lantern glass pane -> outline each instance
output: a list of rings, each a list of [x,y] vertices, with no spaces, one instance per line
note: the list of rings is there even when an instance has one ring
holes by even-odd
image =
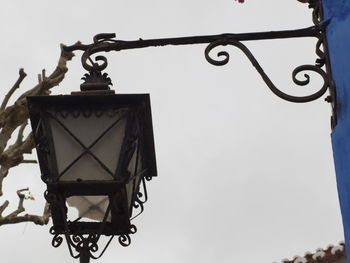
[[[109,203],[109,199],[108,196],[73,196],[68,198],[67,197],[67,202],[70,207],[75,207],[78,211],[78,216],[82,218],[82,221],[86,222],[91,221],[96,221],[101,222],[105,219],[106,212],[108,212],[108,216],[107,216],[105,221],[111,222],[111,215],[110,211],[107,211],[108,207]]]
[[[50,122],[57,163],[58,174],[60,175],[60,181],[93,180],[112,180],[116,172],[118,162],[122,144],[124,138],[126,125],[125,111],[113,112],[113,114],[109,114],[105,112],[98,116],[95,114],[87,115],[75,113],[77,115],[71,114],[56,114],[57,120],[51,118]]]

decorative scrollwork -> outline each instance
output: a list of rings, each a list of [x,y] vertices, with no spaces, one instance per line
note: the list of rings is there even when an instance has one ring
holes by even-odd
[[[145,196],[146,195],[142,193],[141,190],[137,193],[136,198],[137,196],[136,200],[137,198],[137,203],[139,203],[143,204],[147,202],[147,195]],[[142,190],[145,191],[147,190]]]
[[[124,247],[126,247],[130,245],[131,244],[131,240],[129,234],[123,234],[125,235],[120,235],[118,238],[118,240],[121,246],[122,245]]]
[[[154,178],[151,176],[145,176],[145,179],[148,181],[150,181]]]
[[[320,48],[324,46],[323,39],[321,38],[320,37],[316,44],[316,51],[315,51],[317,55],[320,58],[316,59],[316,66],[321,67],[323,67],[325,64],[326,61],[325,52]]]
[[[130,245],[131,243],[131,239],[129,234],[123,234],[118,237],[118,240],[121,246],[126,247]],[[137,231],[137,229],[135,225],[131,225],[130,230],[129,229],[130,233],[131,234],[135,234]]]
[[[137,229],[135,225],[131,225],[130,230],[129,230],[131,234],[135,234],[137,231]]]
[[[139,210],[137,214],[133,216],[132,216],[130,220],[132,220],[136,218],[141,214],[143,213],[144,209],[143,202],[137,197],[136,196],[133,206],[134,208]]]
[[[115,34],[99,34],[94,37],[94,45],[89,48],[84,52],[81,58],[82,66],[90,73],[86,73],[83,77],[84,83],[81,84],[81,91],[92,90],[104,90],[109,89],[109,85],[113,85],[111,79],[109,78],[107,73],[102,73],[103,70],[108,66],[108,62],[106,57],[100,55],[95,57],[95,63],[91,57],[95,53],[99,51],[94,49],[95,45],[102,45],[105,43],[110,43],[115,41],[111,38],[115,38]]]
[[[119,51],[123,50],[148,47],[153,46],[201,44],[209,43],[205,53],[207,61],[213,65],[220,66],[227,64],[229,60],[229,54],[225,51],[217,52],[218,59],[209,57],[209,52],[216,47],[222,45],[232,45],[240,49],[248,58],[255,67],[269,88],[278,96],[288,101],[295,102],[307,102],[315,100],[320,97],[326,92],[329,82],[324,73],[314,67],[315,65],[308,65],[302,68],[308,71],[312,71],[320,75],[324,79],[324,84],[320,90],[308,96],[293,96],[283,92],[276,87],[265,73],[255,58],[249,50],[242,42],[251,40],[281,39],[307,37],[314,37],[320,40],[317,45],[316,52],[319,57],[316,63],[316,66],[320,68],[325,64],[325,57],[324,53],[321,49],[325,25],[320,23],[322,16],[322,9],[320,4],[320,0],[301,0],[305,3],[308,2],[310,8],[313,8],[313,20],[316,26],[295,30],[275,31],[265,32],[245,33],[237,34],[229,33],[217,35],[197,36],[157,39],[150,39],[146,40],[142,39],[131,41],[118,40],[114,39],[115,34],[99,34],[95,36],[93,44],[85,45],[79,42],[74,45],[64,47],[65,51],[83,50],[82,61],[83,67],[90,72],[101,72],[107,65],[106,57],[100,56],[95,57],[97,62],[92,61],[91,56],[99,52]],[[306,74],[306,80],[300,81],[298,80],[294,83],[305,83],[310,80],[310,76]],[[94,85],[90,86],[91,82],[86,84],[92,89],[96,88]],[[301,72],[299,66],[294,72]],[[151,180],[151,177],[147,176],[145,180]],[[102,88],[97,85],[97,90]],[[293,81],[297,80],[294,76]]]
[[[321,4],[320,0],[309,0],[309,8],[311,8],[313,9],[312,14],[312,19],[314,24],[317,25],[321,22]]]
[[[307,86],[310,82],[310,76],[305,73],[305,80],[300,80],[295,77],[300,73],[307,71],[311,71],[316,73],[321,76],[323,80],[323,84],[321,88],[316,92],[310,95],[304,96],[296,96],[290,95],[278,89],[270,79],[264,71],[256,59],[250,51],[245,45],[238,41],[230,39],[223,39],[210,43],[205,50],[205,57],[208,62],[212,64],[217,66],[221,66],[225,65],[229,62],[230,56],[227,51],[221,51],[217,53],[217,58],[212,58],[209,53],[215,48],[219,46],[224,46],[229,45],[234,46],[238,48],[243,52],[253,65],[256,69],[266,84],[273,93],[279,97],[290,102],[301,103],[309,102],[315,100],[319,98],[327,91],[329,84],[327,75],[325,71],[318,65],[306,65],[300,66],[295,69],[292,74],[292,78],[294,83],[300,86]]]
[[[96,234],[91,234],[90,236],[89,234],[88,241],[88,246],[90,251],[93,252],[97,252],[99,248],[98,245],[98,243],[100,236]]]
[[[92,61],[91,57],[96,51],[92,50],[95,45],[101,45],[101,43],[107,43],[114,42],[116,41],[112,39],[116,36],[114,33],[102,33],[94,36],[93,40],[94,44],[91,48],[87,49],[83,54],[81,58],[81,61],[84,68],[85,69],[90,72],[93,71],[101,71],[105,69],[108,65],[107,58],[104,56],[98,56],[94,59],[97,61],[102,61],[102,64],[99,64]],[[91,64],[90,66],[88,62],[89,60],[92,65]]]
[[[51,227],[49,230],[49,233],[53,235],[57,234],[56,233],[55,229],[53,228],[55,227]]]
[[[113,118],[118,117],[118,118],[122,117],[129,112],[129,108],[119,108],[115,109],[115,108],[95,107],[94,109],[93,105],[88,109],[82,109],[78,107],[74,107],[67,108],[67,107],[55,109],[49,109],[49,116],[53,116],[57,118],[57,117],[61,119],[66,119],[70,117],[77,118],[81,117],[82,116],[85,118],[95,117],[99,118],[103,116],[108,116],[106,117]]]
[[[145,178],[143,177],[140,185],[139,194],[138,192],[137,196],[140,200],[142,203],[146,203],[148,199],[148,194],[146,184],[147,177]],[[150,177],[151,179],[150,180],[153,178],[151,177]]]
[[[297,0],[302,3],[307,3],[309,4],[309,8],[313,9],[312,17],[314,24],[319,24],[319,23],[321,20],[320,9],[321,11],[321,1],[319,0]]]
[[[312,71],[316,72],[324,78],[322,79],[326,79],[327,78],[326,74],[319,66],[315,65],[303,65],[298,67],[293,70],[292,75],[293,82],[300,86],[305,86],[309,84],[310,82],[310,77],[308,74],[304,74],[305,80],[301,80],[297,79],[297,75],[305,71]],[[318,98],[324,94],[324,90],[323,92],[321,88],[321,90],[317,92],[322,92],[322,94],[319,94],[321,95],[316,97]],[[326,90],[328,86],[327,84],[326,88]]]
[[[72,241],[71,243],[75,248],[82,247],[84,243],[84,237],[81,235],[74,234],[76,235],[72,235],[71,241]]]
[[[137,193],[135,199],[133,206],[134,208],[139,210],[137,214],[133,215],[130,220],[132,220],[136,218],[141,214],[143,213],[144,209],[144,205],[147,201],[148,200],[148,196],[145,177],[142,177],[140,185]]]
[[[82,79],[83,81],[84,79],[84,83],[81,84],[81,90],[92,90],[109,89],[109,85],[113,85],[111,79],[109,78],[107,73],[101,73],[101,68],[103,68],[107,67],[107,63],[106,61],[106,65],[102,67],[98,66],[94,67],[93,70],[89,71],[89,73],[86,73]],[[103,57],[99,56],[95,59]]]
[[[91,234],[87,236],[79,235],[80,234],[76,234],[74,235],[66,235],[66,238],[72,257],[77,258],[82,257],[82,254],[85,258],[87,256],[91,258],[95,259],[99,258],[102,254],[101,252],[101,255],[97,257],[92,254],[93,253],[97,252],[99,250],[98,241],[100,237],[99,235],[95,234]],[[73,253],[71,247],[74,248],[77,253],[75,256]],[[103,253],[105,250],[104,248]]]
[[[50,234],[54,235],[54,236],[51,243],[53,247],[57,248],[58,247],[62,244],[63,240],[63,236],[62,238],[58,233],[57,235],[53,227],[51,227],[49,231],[50,233]]]
[[[69,248],[70,253],[73,258],[88,258],[97,259],[102,256],[113,239],[113,234],[105,245],[102,251],[98,256],[94,255],[99,249],[98,242],[101,236],[100,234],[91,234],[87,235],[77,234],[70,234],[68,232],[64,234]],[[128,233],[119,236],[119,243],[124,247],[130,246],[131,242],[130,234],[134,234],[138,231],[135,225],[131,225]],[[49,231],[54,236],[52,240],[52,246],[56,248],[60,246],[63,241],[63,237],[56,233],[54,227],[51,227]]]
[[[57,234],[53,237],[52,242],[52,246],[57,248],[58,247],[62,244],[63,240],[63,238],[59,235]]]

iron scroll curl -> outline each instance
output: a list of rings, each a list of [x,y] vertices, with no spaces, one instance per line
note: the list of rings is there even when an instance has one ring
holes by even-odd
[[[208,62],[213,65],[218,66],[222,66],[227,64],[230,59],[230,54],[226,51],[219,51],[216,58],[211,57],[211,51],[217,47],[230,45],[236,47],[242,51],[246,56],[255,68],[262,78],[270,90],[276,95],[284,100],[296,103],[304,103],[313,101],[319,98],[324,95],[327,91],[329,86],[327,74],[319,65],[303,65],[298,67],[293,70],[292,75],[292,79],[294,83],[300,86],[307,86],[310,82],[310,77],[308,74],[304,73],[305,80],[298,79],[297,76],[303,72],[307,71],[311,71],[316,73],[322,77],[323,83],[322,87],[317,91],[309,95],[303,96],[294,96],[286,93],[277,88],[275,85],[264,71],[257,60],[248,48],[242,43],[238,41],[231,39],[223,39],[212,42],[208,45],[205,50],[205,57]]]
[[[100,55],[95,57],[96,62],[92,61],[91,57],[94,53],[99,52],[94,50],[94,46],[99,45],[106,43],[115,42],[114,37],[116,36],[115,33],[102,33],[94,36],[93,40],[94,44],[87,49],[83,54],[81,58],[81,62],[84,69],[90,72],[93,71],[103,71],[108,65],[107,58],[104,56]],[[98,61],[103,63],[99,64],[97,63]],[[90,61],[91,65],[89,65],[88,61]]]
[[[62,244],[63,240],[63,239],[60,235],[56,233],[53,227],[51,227],[49,231],[50,233],[50,234],[54,235],[54,236],[51,243],[53,247],[57,248],[58,247]]]
[[[121,246],[126,247],[130,245],[131,243],[130,233],[131,234],[135,234],[137,231],[137,229],[135,225],[131,225],[129,231],[131,232],[127,234],[123,234],[118,237],[118,240]]]

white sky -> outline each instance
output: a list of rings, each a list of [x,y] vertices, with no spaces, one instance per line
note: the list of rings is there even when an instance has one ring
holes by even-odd
[[[231,62],[223,67],[215,67],[206,62],[204,55],[205,45],[157,48],[108,53],[109,63],[107,70],[118,93],[151,93],[153,120],[159,176],[148,184],[149,200],[142,215],[135,221],[138,231],[132,238],[132,245],[123,249],[115,239],[104,256],[95,262],[149,262],[184,263],[273,262],[335,243],[343,239],[341,220],[337,196],[330,138],[330,106],[321,99],[312,103],[300,105],[283,101],[271,93],[240,51],[230,47]],[[0,12],[2,90],[2,98],[18,77],[18,68],[23,67],[28,74],[22,86],[22,92],[36,84],[38,74],[43,67],[50,73],[57,63],[60,43],[73,44],[78,40],[90,44],[94,35],[101,32],[116,32],[117,38],[126,40],[238,32],[289,29],[311,26],[311,13],[306,6],[294,0],[250,0],[242,5],[232,0],[205,0],[91,1],[39,0],[35,1],[3,0]],[[48,233],[49,226],[41,227],[30,224],[0,227],[0,255],[7,263],[24,262],[79,262],[70,258],[66,244],[56,249],[51,247],[52,236]],[[284,90],[292,92],[302,89],[291,83],[291,72],[297,66],[315,62],[314,40],[292,40],[251,42],[247,44],[275,83]],[[29,186],[37,201],[27,201],[28,212],[42,212],[44,186],[40,179],[39,168],[35,165],[25,165],[12,170],[5,183],[5,195],[0,200],[10,199],[14,210],[18,202],[14,194],[18,188]],[[69,64],[70,71],[60,87],[55,89],[55,94],[78,90],[83,70],[80,63],[80,52]]]

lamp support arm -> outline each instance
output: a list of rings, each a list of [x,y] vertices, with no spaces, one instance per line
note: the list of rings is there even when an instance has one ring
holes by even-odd
[[[83,44],[79,42],[73,45],[62,47],[65,51],[70,52],[79,50],[84,52],[81,58],[83,67],[90,73],[85,75],[85,83],[81,85],[82,90],[91,84],[96,90],[96,83],[104,81],[103,90],[111,83],[107,75],[101,73],[108,65],[106,57],[100,55],[96,56],[94,62],[91,56],[97,53],[102,52],[118,51],[151,47],[157,47],[171,45],[175,46],[179,45],[208,44],[205,50],[205,57],[208,62],[214,65],[219,66],[227,64],[229,60],[229,54],[225,51],[221,51],[217,53],[217,57],[212,58],[210,52],[215,48],[219,46],[233,46],[241,50],[251,62],[271,91],[279,97],[290,102],[300,103],[313,101],[325,94],[329,86],[330,79],[326,71],[321,68],[327,63],[323,43],[324,41],[324,30],[325,24],[320,24],[313,26],[295,30],[273,31],[249,33],[229,33],[214,35],[151,39],[142,39],[130,41],[120,40],[114,39],[115,35],[106,33],[96,35],[92,44]],[[298,67],[293,71],[292,76],[293,82],[299,86],[307,86],[310,82],[310,76],[305,73],[303,79],[297,79],[298,74],[307,71],[311,71],[318,74],[323,79],[323,84],[318,91],[306,96],[296,96],[290,95],[277,88],[265,72],[249,49],[242,43],[247,41],[297,38],[305,38],[305,37],[317,39],[316,51],[317,57],[315,65],[303,65]]]
[[[104,51],[106,52],[113,51],[118,51],[130,49],[136,49],[150,47],[155,47],[171,45],[181,45],[204,44],[212,43],[212,42],[224,39],[238,41],[270,40],[275,39],[297,38],[310,37],[319,37],[322,31],[322,27],[318,26],[312,26],[310,27],[294,30],[273,31],[242,33],[226,33],[214,35],[191,36],[183,37],[164,38],[156,39],[145,39],[131,40],[133,41],[117,40],[113,39],[116,35],[113,33],[103,33],[99,34],[94,37],[94,43],[90,44],[82,44],[80,41],[73,45],[62,47],[66,52],[70,52],[79,50],[84,51],[90,50],[91,54]]]
[[[312,19],[314,26],[294,30],[272,31],[245,33],[227,33],[215,35],[208,35],[166,38],[152,39],[141,39],[129,41],[115,39],[115,33],[102,33],[95,36],[92,44],[83,44],[80,42],[70,46],[64,46],[63,50],[67,52],[84,51],[81,59],[82,65],[89,73],[82,78],[86,81],[81,85],[81,91],[94,90],[104,90],[109,89],[111,81],[107,74],[102,72],[108,65],[106,57],[100,55],[96,56],[94,62],[91,56],[97,53],[102,52],[119,51],[131,49],[137,49],[149,47],[157,47],[171,45],[176,46],[181,45],[204,44],[209,44],[205,50],[205,57],[208,62],[217,66],[222,66],[227,64],[230,56],[227,51],[219,51],[214,59],[210,54],[212,50],[219,46],[233,46],[239,49],[243,52],[260,75],[267,86],[274,94],[283,99],[291,102],[300,103],[309,102],[317,99],[324,95],[329,87],[330,95],[325,100],[332,103],[333,116],[332,119],[332,127],[334,127],[336,122],[335,110],[336,106],[335,95],[335,89],[333,84],[328,56],[327,45],[325,34],[325,28],[330,21],[323,21],[323,13],[321,0],[305,0],[309,5],[312,10]],[[289,39],[292,38],[316,38],[317,42],[316,47],[316,52],[317,58],[314,65],[303,65],[295,68],[292,73],[292,79],[295,84],[299,86],[307,86],[310,82],[310,75],[305,73],[310,71],[315,73],[322,78],[323,82],[321,87],[315,92],[309,95],[303,96],[296,96],[288,94],[276,87],[276,86],[265,72],[250,50],[242,43],[248,41],[282,39]],[[303,80],[296,77],[303,72]]]

